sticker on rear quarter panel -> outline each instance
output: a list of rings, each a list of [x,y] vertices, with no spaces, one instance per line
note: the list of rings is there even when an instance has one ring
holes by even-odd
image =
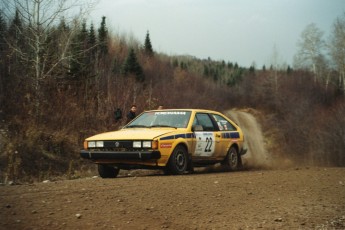
[[[212,156],[214,152],[215,148],[215,137],[213,132],[195,132],[196,139],[196,143],[195,156]]]

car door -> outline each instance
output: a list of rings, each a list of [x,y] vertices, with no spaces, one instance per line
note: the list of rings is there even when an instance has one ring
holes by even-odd
[[[211,116],[213,120],[216,124],[219,131],[218,134],[220,136],[218,145],[219,149],[219,152],[217,156],[220,156],[225,157],[229,148],[233,142],[235,142],[240,138],[239,133],[234,125],[227,120],[227,119],[220,115],[216,114],[211,114]]]
[[[196,113],[193,123],[194,128],[196,126],[202,127],[202,130],[198,130],[194,131],[195,139],[196,141],[195,146],[195,150],[193,156],[197,158],[206,160],[209,159],[215,159],[219,155],[220,149],[219,143],[221,136],[219,132],[212,119],[208,113]]]

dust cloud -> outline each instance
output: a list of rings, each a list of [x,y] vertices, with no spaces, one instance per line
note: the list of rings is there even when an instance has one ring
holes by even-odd
[[[271,168],[273,164],[272,165],[272,160],[265,147],[265,143],[260,124],[258,122],[256,118],[250,113],[243,110],[231,110],[225,112],[225,116],[226,115],[237,124],[239,125],[242,130],[244,134],[245,146],[248,150],[246,154],[242,156],[242,160],[244,168]]]

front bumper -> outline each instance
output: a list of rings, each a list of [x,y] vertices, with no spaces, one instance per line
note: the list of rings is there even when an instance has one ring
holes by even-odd
[[[80,156],[85,159],[97,160],[98,159],[106,159],[127,160],[145,160],[158,159],[162,156],[161,155],[159,151],[148,151],[126,152],[116,151],[118,152],[106,151],[95,151],[81,150],[80,152]]]

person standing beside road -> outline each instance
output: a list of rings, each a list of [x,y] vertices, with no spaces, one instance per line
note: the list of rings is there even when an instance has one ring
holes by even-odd
[[[128,114],[127,115],[127,123],[134,119],[136,116],[136,105],[133,104]]]

